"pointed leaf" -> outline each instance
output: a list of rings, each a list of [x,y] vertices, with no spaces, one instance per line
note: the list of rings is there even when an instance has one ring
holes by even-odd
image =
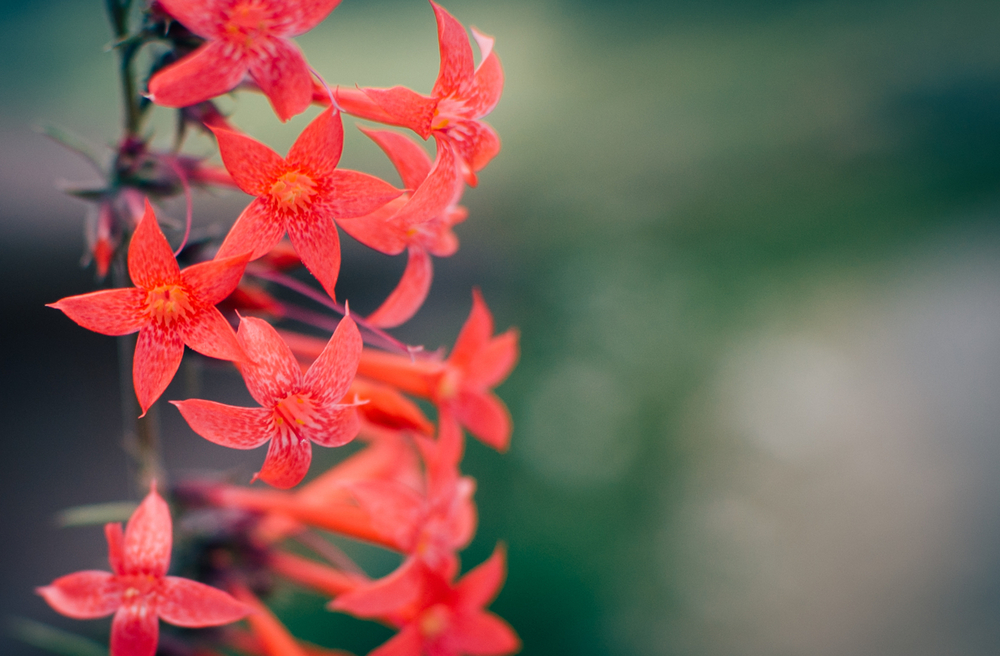
[[[335,299],[335,287],[338,278],[341,258],[339,236],[333,217],[315,213],[299,215],[288,218],[287,228],[290,239],[296,251],[305,266],[320,283],[331,299]]]
[[[245,356],[234,331],[218,309],[214,307],[209,307],[202,310],[193,316],[180,328],[183,340],[189,347],[198,352],[209,357],[238,362],[244,360]]]
[[[183,108],[216,97],[233,89],[241,82],[247,70],[242,49],[235,48],[224,40],[208,41],[190,55],[156,73],[149,81],[149,97],[157,104],[168,107]]]
[[[279,155],[269,148],[246,135],[225,129],[210,126],[216,137],[224,165],[240,189],[253,196],[262,196],[268,194],[273,183],[285,168],[285,162]],[[221,253],[216,257],[240,254],[245,251]]]
[[[145,596],[140,596],[132,603],[120,606],[114,617],[111,630],[110,651],[115,656],[155,656],[158,640],[159,624],[153,600]]]
[[[133,382],[143,415],[163,393],[173,378],[180,365],[183,355],[183,342],[179,331],[166,329],[161,324],[153,322],[142,328],[139,333],[133,363]]]
[[[308,471],[311,460],[311,444],[309,440],[300,438],[289,430],[282,430],[272,439],[262,469],[254,476],[277,488],[286,489],[296,486],[302,480]]]
[[[250,252],[230,257],[218,258],[190,266],[181,272],[181,280],[201,303],[210,306],[216,305],[232,293],[238,285],[250,256]]]
[[[72,320],[83,327],[102,334],[116,336],[134,333],[149,321],[146,312],[147,291],[137,288],[125,288],[99,291],[65,298],[48,306],[61,310]]]
[[[160,228],[148,198],[145,202],[145,212],[132,237],[128,253],[128,267],[131,279],[135,285],[148,290],[164,284],[177,284],[180,280],[180,271],[170,246]]]
[[[323,351],[310,367],[304,378],[303,387],[311,392],[316,399],[324,405],[336,404],[347,392],[356,373],[363,345],[362,339],[355,323],[350,316],[345,316],[340,322]]]
[[[302,384],[302,372],[292,352],[272,326],[265,321],[251,317],[243,317],[240,323],[238,336],[244,348],[247,360],[241,364],[241,372],[251,396],[265,408],[272,409],[275,404],[289,394],[299,390]]]
[[[214,443],[231,448],[240,449],[251,449],[259,447],[276,434],[270,410],[259,408],[245,408],[226,405],[206,400],[193,399],[173,402],[189,425],[197,434]]]
[[[140,574],[161,577],[165,575],[169,566],[172,541],[172,524],[169,509],[165,501],[160,496],[153,487],[129,520],[125,528],[123,556],[124,573],[130,575]]]
[[[303,131],[292,146],[286,159],[290,166],[302,167],[314,175],[328,176],[335,170],[342,152],[344,136],[342,122],[339,112],[335,112],[332,108],[328,108],[317,116]]]
[[[114,612],[121,604],[123,589],[111,573],[100,571],[81,571],[57,579],[51,584],[36,590],[52,608],[61,614],[76,619],[92,619],[107,616]]]
[[[248,205],[237,219],[221,245],[216,257],[223,258],[238,255],[249,252],[251,260],[262,257],[270,252],[280,241],[285,231],[284,223],[273,211],[269,203],[263,198],[257,198]]]
[[[509,446],[512,424],[509,411],[503,402],[492,393],[467,390],[460,392],[453,404],[453,410],[460,423],[481,441],[501,452],[506,451]]]
[[[195,581],[177,577],[165,577],[157,610],[158,615],[165,621],[178,626],[194,628],[229,624],[245,617],[253,611],[245,604],[238,601],[226,592]]]
[[[399,133],[385,130],[371,130],[359,126],[360,130],[377,144],[383,150],[399,173],[404,186],[409,189],[417,189],[431,171],[432,161],[423,148],[410,138]]]
[[[462,24],[443,8],[432,1],[431,4],[434,10],[437,22],[440,54],[440,64],[439,73],[433,89],[432,95],[438,98],[442,98],[458,92],[464,83],[472,79],[474,73],[473,54],[468,37]]]
[[[393,328],[409,320],[421,307],[429,292],[433,276],[432,260],[426,250],[418,246],[410,246],[408,250],[408,261],[402,277],[396,287],[379,308],[374,311],[367,319],[370,324],[382,328]]]
[[[309,68],[301,52],[295,44],[282,38],[272,38],[257,47],[248,57],[248,65],[250,74],[270,101],[279,119],[285,121],[307,109],[312,102],[313,86]]]

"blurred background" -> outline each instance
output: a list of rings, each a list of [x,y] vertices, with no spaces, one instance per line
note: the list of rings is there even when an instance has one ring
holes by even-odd
[[[986,0],[657,0],[449,0],[445,6],[461,21],[494,36],[507,77],[503,100],[488,120],[503,137],[503,150],[464,198],[471,218],[457,229],[463,247],[449,260],[438,260],[430,300],[399,337],[434,348],[451,343],[470,307],[470,287],[480,285],[501,329],[522,330],[521,364],[499,391],[515,417],[513,447],[504,457],[471,440],[465,468],[479,480],[480,530],[462,559],[466,569],[485,559],[498,539],[509,547],[509,578],[493,608],[520,632],[525,654],[982,655],[1000,652],[1000,4]],[[79,268],[85,206],[57,192],[56,182],[95,180],[86,163],[34,131],[53,124],[105,145],[119,135],[118,85],[103,4],[94,0],[0,1],[0,242],[3,440],[0,455],[0,617],[26,617],[97,637],[106,627],[58,618],[32,590],[65,572],[106,566],[101,528],[55,528],[54,514],[68,506],[135,498],[122,448],[115,340],[82,330],[42,304],[94,289],[93,271]],[[346,0],[318,29],[298,39],[312,64],[331,83],[430,89],[438,67],[433,13],[421,0]],[[302,638],[365,653],[390,633],[325,611],[318,596],[284,599],[281,615]],[[170,471],[217,469],[252,474],[264,452],[232,452],[199,439],[166,407],[164,447]],[[346,238],[340,295],[363,313],[374,308],[396,281],[404,262],[372,254]],[[244,94],[226,103],[237,125],[283,153],[315,111],[280,125],[262,98]],[[397,179],[381,152],[351,128],[342,165]],[[203,225],[231,220],[248,202],[243,194],[196,195],[194,216]],[[205,386],[242,390],[233,375],[208,369]],[[21,656],[43,653],[3,634],[0,652]],[[164,110],[156,127],[167,144],[172,118]],[[209,155],[210,142],[194,140],[188,151]],[[164,214],[184,217],[179,203]]]

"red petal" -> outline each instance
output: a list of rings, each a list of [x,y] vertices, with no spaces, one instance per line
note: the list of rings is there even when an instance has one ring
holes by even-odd
[[[436,98],[442,98],[459,91],[462,85],[473,77],[474,69],[472,48],[464,28],[453,16],[440,6],[432,1],[431,3],[437,20],[440,56],[440,64],[439,73],[432,92]]]
[[[282,36],[294,36],[308,31],[317,25],[339,4],[341,0],[300,0],[294,3],[281,3],[283,28],[288,31],[282,31]]]
[[[318,409],[314,418],[315,425],[300,427],[299,432],[300,436],[325,447],[336,447],[341,446],[351,441],[357,436],[360,429],[360,422],[356,408],[352,406],[342,406],[342,407]]]
[[[506,451],[509,445],[512,428],[512,423],[509,412],[501,400],[492,393],[466,390],[459,393],[458,397],[453,405],[453,410],[460,423],[468,429],[479,440],[501,452]]]
[[[244,51],[231,45],[227,40],[208,41],[190,55],[156,73],[149,81],[149,95],[155,104],[178,108],[190,106],[223,94],[237,86],[243,78],[247,70]]]
[[[501,148],[499,137],[489,125],[479,120],[469,120],[457,119],[453,125],[444,131],[445,138],[451,143],[459,157],[463,175],[468,186],[476,187],[477,182],[475,172],[484,168],[499,152]]]
[[[487,346],[476,353],[466,367],[466,382],[469,386],[485,388],[492,388],[499,384],[506,379],[516,364],[519,354],[518,340],[520,335],[516,329],[511,329],[501,335],[491,339]]]
[[[138,288],[128,288],[99,291],[65,298],[49,306],[60,310],[80,326],[102,334],[115,336],[129,334],[138,330],[149,321],[146,312],[146,291]]]
[[[346,401],[352,400],[354,391],[360,399],[368,402],[358,407],[358,412],[368,421],[392,429],[413,430],[427,434],[433,433],[433,426],[415,403],[390,386],[355,378]]]
[[[367,512],[372,519],[372,526],[381,534],[388,538],[405,552],[411,552],[414,547],[415,532],[424,514],[426,503],[423,496],[409,487],[394,481],[364,480],[345,484],[346,488],[357,501],[359,506]]]
[[[370,652],[367,656],[421,656],[422,652],[422,639],[416,627],[408,626],[403,629],[395,636],[385,643]]]
[[[379,112],[369,112],[372,116],[354,112],[356,115],[373,120],[410,129],[425,139],[429,136],[437,103],[437,98],[429,98],[417,93],[406,87],[397,86],[388,89],[372,88],[366,88],[362,91],[375,103],[384,117],[380,117]]]
[[[251,606],[256,611],[247,618],[253,632],[259,641],[263,653],[269,656],[306,656],[306,651],[300,647],[286,627],[247,589],[241,586],[234,588],[234,594],[242,601]]]
[[[92,619],[107,616],[114,612],[121,604],[123,589],[113,574],[101,571],[81,571],[57,579],[51,584],[36,590],[54,610],[66,616],[76,619]]]
[[[140,597],[133,603],[121,606],[116,613],[112,622],[110,646],[110,653],[114,656],[154,656],[157,648],[159,623],[155,609],[148,597]]]
[[[411,189],[415,189],[425,180],[431,169],[432,162],[425,150],[412,139],[396,132],[381,130],[370,130],[363,127],[358,127],[362,132],[374,141],[384,151],[400,174],[404,187]]]
[[[459,653],[471,656],[501,656],[519,651],[521,643],[517,635],[507,623],[493,613],[472,613],[459,615],[454,618],[453,634],[450,641]]]
[[[412,238],[408,233],[408,227],[393,220],[400,208],[405,204],[408,199],[402,196],[391,201],[375,211],[360,217],[338,220],[338,226],[362,244],[387,255],[398,255],[406,249],[408,243]]]
[[[301,52],[296,45],[282,38],[271,38],[255,48],[248,58],[248,63],[250,74],[270,101],[280,120],[285,121],[305,110],[311,104],[313,84],[308,65]]]
[[[108,543],[109,557],[109,563],[113,572],[118,575],[124,574],[124,536],[122,524],[119,522],[105,524],[105,535]]]
[[[123,555],[124,573],[130,575],[140,574],[161,577],[165,575],[169,566],[172,541],[172,524],[169,509],[166,503],[153,487],[129,519],[125,529]]]
[[[215,259],[190,266],[181,272],[181,280],[195,295],[199,301],[206,305],[213,306],[218,304],[235,290],[239,283],[250,256],[248,252],[241,255]]]
[[[254,476],[277,488],[287,489],[297,485],[304,477],[308,471],[311,460],[311,442],[307,439],[301,439],[286,431],[282,431],[272,439],[262,469]]]
[[[183,355],[183,340],[178,330],[168,330],[157,323],[151,323],[140,330],[133,362],[133,382],[143,415],[162,394],[171,381],[180,365]]]
[[[224,165],[240,189],[253,196],[260,196],[268,194],[274,181],[280,174],[285,165],[283,158],[266,146],[243,134],[220,128],[212,128],[216,138]],[[243,251],[221,254],[222,257],[239,254]]]
[[[469,163],[473,171],[480,171],[501,151],[500,139],[494,130],[487,124],[481,121],[476,121],[472,141],[471,153],[468,158]]]
[[[400,325],[410,319],[421,307],[429,291],[433,276],[432,260],[426,250],[417,246],[409,246],[407,266],[397,286],[378,309],[367,317],[368,323],[381,328],[392,328]]]
[[[249,252],[251,260],[264,256],[279,243],[285,231],[284,223],[271,209],[270,205],[263,198],[257,198],[248,205],[235,222],[220,247],[216,257],[221,258],[238,255]]]
[[[224,6],[224,2],[200,0],[160,0],[160,4],[167,13],[184,25],[187,29],[204,38],[216,38],[224,34],[219,19],[219,9]]]
[[[180,280],[180,271],[171,248],[159,226],[152,208],[147,198],[145,202],[145,212],[132,237],[128,253],[128,267],[131,279],[135,285],[148,290],[164,284],[177,284]]]
[[[395,122],[394,117],[381,108],[376,101],[363,90],[356,88],[343,88],[338,86],[333,89],[334,96],[342,111],[358,117],[382,123],[391,124]],[[314,89],[314,100],[318,96],[324,99],[323,104],[328,104],[327,93],[325,89],[317,85]]]
[[[389,575],[351,592],[341,595],[330,603],[330,608],[365,618],[384,617],[413,604],[419,599],[422,590],[423,576],[421,567],[416,559],[407,559],[399,568]]]
[[[403,191],[395,188],[379,178],[367,174],[349,170],[338,169],[331,174],[329,192],[323,200],[323,211],[334,218],[341,219],[359,217],[370,213],[401,195]]]
[[[477,118],[487,115],[498,103],[502,94],[504,77],[499,59],[495,53],[490,53],[482,62],[475,73],[472,92],[464,105],[469,111],[470,118]],[[474,35],[480,36],[473,30]]]
[[[340,159],[343,146],[343,127],[339,112],[334,113],[333,108],[328,108],[317,116],[303,131],[292,146],[286,159],[289,165],[303,167],[313,174],[327,177],[334,171]]]
[[[306,267],[320,283],[331,299],[335,298],[335,287],[339,272],[341,258],[339,238],[335,222],[331,216],[313,213],[306,215],[296,215],[288,218],[287,228],[290,239],[297,253]]]
[[[243,351],[231,326],[216,307],[209,307],[201,311],[190,319],[182,328],[182,339],[189,347],[198,352],[209,357],[237,362],[246,359]]]
[[[245,408],[226,405],[207,400],[193,399],[184,401],[173,402],[189,425],[197,434],[214,443],[231,448],[240,449],[252,449],[260,446],[275,435],[271,411],[263,408]]]
[[[415,191],[409,200],[396,216],[395,220],[404,225],[414,226],[434,220],[443,220],[447,208],[458,201],[462,190],[454,153],[446,143],[439,143],[438,153],[432,172]]]
[[[448,363],[459,368],[465,369],[476,355],[482,350],[486,348],[493,333],[493,320],[491,312],[486,305],[478,288],[473,288],[473,305],[469,316],[463,326],[448,359]]]
[[[494,599],[503,585],[506,574],[506,553],[503,544],[498,544],[490,558],[468,572],[459,580],[455,588],[457,603],[462,606],[470,608],[483,608],[489,605]]]
[[[229,624],[245,617],[254,611],[249,607],[238,601],[226,592],[195,581],[177,577],[165,577],[161,592],[161,598],[157,608],[158,615],[166,622],[183,627],[196,628]]]
[[[347,391],[353,380],[360,360],[363,342],[355,323],[350,316],[345,316],[340,322],[323,351],[310,367],[304,378],[303,387],[311,392],[318,401],[324,405],[330,405],[338,403]]]
[[[289,348],[272,326],[265,321],[251,317],[243,317],[240,323],[238,334],[240,340],[243,345],[247,360],[241,364],[241,372],[251,396],[264,407],[270,409],[293,390],[297,392],[302,383],[302,372]]]

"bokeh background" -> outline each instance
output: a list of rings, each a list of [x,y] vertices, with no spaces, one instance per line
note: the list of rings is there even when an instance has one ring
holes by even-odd
[[[470,306],[470,287],[480,285],[500,327],[520,326],[523,351],[519,367],[500,389],[516,420],[513,447],[505,457],[471,442],[466,467],[479,481],[480,531],[463,559],[467,567],[484,560],[498,539],[508,544],[510,577],[494,607],[524,638],[524,654],[986,655],[1000,652],[1000,4],[986,0],[617,0],[450,0],[446,5],[459,20],[493,35],[508,78],[503,99],[490,118],[505,147],[464,199],[472,218],[458,229],[463,248],[439,265],[428,306],[398,335],[432,347],[451,343]],[[134,498],[122,449],[115,341],[78,328],[42,304],[93,288],[93,272],[81,269],[83,205],[56,192],[56,182],[95,179],[87,164],[33,131],[45,123],[67,128],[100,145],[117,138],[119,104],[110,34],[98,0],[0,1],[0,407],[4,421],[0,457],[0,612],[100,636],[101,623],[73,623],[56,616],[31,590],[67,572],[105,566],[100,528],[55,528],[53,516],[67,506]],[[421,0],[346,0],[319,28],[298,40],[312,63],[332,83],[429,89],[438,68],[433,14]],[[321,598],[287,596],[280,600],[283,618],[304,638],[365,653],[389,632],[322,611]],[[172,470],[254,471],[264,453],[233,453],[196,437],[166,409],[165,457]],[[341,294],[363,313],[389,291],[404,264],[347,244]],[[243,95],[228,103],[237,125],[283,152],[314,112],[279,125],[261,98]],[[352,132],[343,164],[396,179],[380,151]],[[248,201],[237,193],[195,197],[200,223],[230,220]],[[239,385],[229,373],[208,369],[204,384],[224,392]],[[0,653],[42,654],[4,634]],[[211,153],[209,142],[193,141],[192,152]],[[360,554],[375,569],[392,564]],[[166,112],[156,128],[170,134]]]

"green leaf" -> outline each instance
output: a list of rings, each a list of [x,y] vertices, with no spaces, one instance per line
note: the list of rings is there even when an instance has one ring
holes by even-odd
[[[23,642],[43,650],[63,656],[108,656],[109,652],[107,648],[87,638],[32,620],[16,617],[10,617],[7,622],[7,627],[10,634]]]
[[[120,521],[127,521],[138,506],[136,502],[112,502],[100,504],[93,504],[68,508],[56,514],[56,524],[61,527],[84,526]]]

